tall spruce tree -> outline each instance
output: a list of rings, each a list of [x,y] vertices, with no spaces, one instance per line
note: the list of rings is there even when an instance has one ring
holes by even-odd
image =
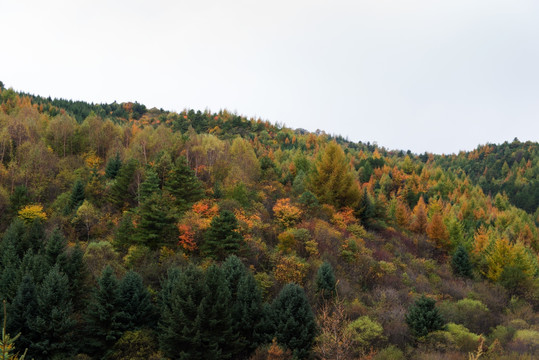
[[[84,253],[81,248],[79,243],[77,243],[69,255],[66,265],[65,272],[68,277],[69,285],[69,293],[75,310],[78,311],[82,310],[88,297],[90,291],[86,280],[88,273],[86,265],[83,259]]]
[[[176,218],[172,213],[170,204],[167,198],[163,196],[159,192],[153,194],[148,198],[138,207],[139,221],[134,234],[135,240],[140,244],[147,246],[153,250],[157,249],[166,244],[174,243],[178,236],[178,230],[176,226]]]
[[[146,178],[145,179],[140,186],[138,198],[140,203],[142,203],[147,199],[153,195],[153,194],[160,193],[160,180],[157,174],[152,168],[147,169],[145,174]]]
[[[113,204],[119,209],[123,209],[127,203],[128,204],[133,205],[135,199],[133,195],[136,193],[132,187],[133,182],[135,173],[137,169],[137,160],[131,159],[122,165],[110,189],[109,194],[109,201]]]
[[[116,153],[115,157],[109,159],[106,166],[105,171],[105,176],[110,179],[115,179],[122,165],[122,162],[118,153]]]
[[[35,284],[31,276],[27,275],[23,277],[23,278],[16,295],[9,307],[8,326],[9,332],[13,334],[21,334],[17,341],[18,348],[26,349],[29,348],[32,343],[39,340],[40,334],[33,331],[31,325],[37,315],[38,306],[37,303],[37,293]]]
[[[218,260],[223,260],[228,256],[239,252],[243,243],[243,237],[238,231],[239,226],[235,214],[227,210],[222,210],[219,215],[213,218],[209,228],[205,234],[205,240],[201,248],[203,255]]]
[[[128,330],[137,330],[144,327],[152,328],[156,322],[154,308],[151,302],[150,294],[143,284],[141,276],[135,272],[130,271],[121,279],[119,286],[120,307],[124,313],[126,328]]]
[[[444,329],[445,325],[444,319],[442,317],[439,313],[434,300],[426,297],[423,294],[410,308],[405,318],[406,322],[410,329],[413,336],[419,338],[424,336],[433,331]]]
[[[111,350],[113,345],[121,336],[126,327],[125,320],[125,316],[121,307],[119,287],[118,281],[111,266],[107,266],[103,271],[101,276],[98,280],[98,286],[95,290],[86,312],[86,322],[85,351],[90,355],[102,358],[107,356],[107,352]]]
[[[456,276],[463,277],[471,278],[473,276],[472,271],[472,266],[467,250],[461,244],[459,246],[453,255],[451,260],[451,264],[453,272]]]
[[[200,306],[205,295],[204,273],[198,268],[193,265],[191,265],[180,272],[174,271],[169,271],[168,278],[163,285],[160,298],[161,306],[161,316],[159,324],[159,339],[160,347],[167,357],[173,359],[202,359],[205,353],[204,335],[200,333],[200,328],[203,324],[199,318]]]
[[[203,198],[204,194],[202,185],[188,165],[186,160],[183,156],[176,160],[176,164],[168,175],[165,183],[165,187],[174,199],[174,204],[178,209],[180,211],[184,211],[188,209],[191,204]]]
[[[60,272],[58,266],[54,266],[48,274],[39,289],[37,297],[37,316],[31,323],[30,327],[33,332],[39,334],[39,339],[31,345],[29,352],[33,358],[37,360],[69,358],[73,355],[74,349],[73,333],[75,324],[73,316],[73,307],[69,297],[68,280],[66,275]]]
[[[322,298],[326,300],[333,298],[336,294],[336,280],[332,266],[328,262],[324,262],[319,268],[317,273],[316,280],[316,287],[317,291]]]
[[[69,203],[68,204],[68,208],[66,212],[70,213],[77,210],[79,206],[81,206],[85,199],[85,196],[84,185],[81,180],[77,180],[74,184],[72,190]]]
[[[65,251],[67,242],[60,230],[57,227],[49,236],[47,240],[47,244],[45,248],[45,252],[49,265],[53,266],[57,263],[59,264],[61,269],[65,272],[65,269],[67,261],[67,256]]]
[[[309,356],[317,331],[315,318],[304,291],[298,284],[286,284],[272,303],[272,315],[274,320],[275,332],[275,336],[279,344],[283,345],[293,351],[294,356],[300,359],[305,359]]]
[[[233,330],[239,335],[238,352],[239,354],[247,357],[259,346],[265,343],[267,339],[267,334],[260,321],[263,317],[262,298],[261,292],[252,273],[246,272],[241,278],[238,284],[237,293],[232,306]]]

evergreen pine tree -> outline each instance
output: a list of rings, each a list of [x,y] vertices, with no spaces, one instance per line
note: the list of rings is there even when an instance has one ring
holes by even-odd
[[[131,188],[137,166],[137,160],[130,160],[121,167],[112,185],[109,192],[109,201],[117,207],[117,208],[122,209],[127,204],[125,203],[133,204],[135,199],[133,198],[134,192]]]
[[[108,265],[103,271],[101,276],[98,280],[98,286],[93,295],[86,312],[86,339],[87,343],[85,349],[88,354],[100,358],[104,357],[107,351],[111,350],[113,345],[121,336],[126,327],[125,322],[125,317],[122,311],[120,299],[119,284],[112,268]]]
[[[11,247],[17,257],[21,258],[30,246],[31,245],[25,243],[24,235],[26,231],[23,221],[16,217],[10,224],[6,230],[3,236],[2,241],[0,245],[1,254],[5,254],[4,253],[8,247]]]
[[[178,230],[176,226],[176,218],[172,213],[170,205],[165,197],[161,196],[160,192],[152,195],[143,202],[138,208],[139,220],[134,236],[137,242],[146,246],[153,250],[157,249],[176,240],[178,236]]]
[[[142,183],[139,190],[139,196],[138,194],[139,203],[143,203],[147,199],[153,195],[160,192],[159,184],[160,186],[160,180],[157,174],[152,168],[146,170],[146,179]]]
[[[441,330],[445,327],[445,323],[438,311],[435,305],[435,301],[422,295],[410,308],[405,319],[411,331],[412,335],[417,338],[425,336],[432,331]]]
[[[17,334],[21,334],[17,342],[18,347],[26,349],[29,348],[32,343],[39,340],[40,334],[33,331],[30,325],[37,315],[37,291],[33,280],[31,276],[27,275],[23,277],[23,278],[16,295],[9,307],[8,326],[10,333]]]
[[[266,334],[260,324],[263,316],[262,301],[261,292],[252,273],[246,272],[241,278],[238,284],[237,294],[232,307],[233,328],[235,333],[239,334],[239,340],[238,347],[240,354],[247,355],[251,354],[258,346],[264,344],[266,339]]]
[[[77,180],[74,184],[72,190],[69,203],[68,206],[67,213],[70,213],[77,210],[80,205],[84,202],[85,198],[84,184],[83,184],[81,180]]]
[[[209,228],[205,234],[205,241],[201,248],[203,255],[219,260],[225,259],[228,255],[237,253],[240,249],[244,239],[238,231],[238,223],[234,214],[227,210],[222,210],[219,215],[213,218]]]
[[[45,278],[38,292],[37,299],[37,317],[31,322],[30,327],[33,332],[39,334],[39,340],[35,341],[30,347],[29,352],[34,359],[39,360],[62,358],[70,358],[74,352],[73,334],[75,323],[73,316],[73,308],[69,296],[68,281],[67,276],[59,271],[58,266],[53,267]]]
[[[20,263],[17,279],[17,283],[21,282],[25,275],[30,275],[36,284],[41,284],[45,277],[48,273],[54,264],[50,265],[45,255],[41,254],[34,254],[32,250],[28,250]]]
[[[21,249],[24,254],[30,248],[35,254],[40,253],[44,249],[45,239],[45,233],[43,224],[40,219],[35,219],[26,225],[26,230],[23,236],[22,242],[26,245]]]
[[[174,359],[203,359],[206,350],[203,336],[200,332],[200,328],[203,324],[199,318],[199,308],[205,295],[204,276],[203,271],[192,265],[180,272],[174,271],[169,271],[168,278],[165,282],[160,296],[161,308],[161,315],[159,323],[159,340],[160,346],[165,356]]]
[[[88,286],[86,281],[87,273],[86,265],[83,259],[84,254],[78,242],[69,255],[66,266],[65,272],[68,277],[69,285],[69,293],[75,310],[78,311],[82,310],[85,304],[89,291]]]
[[[57,263],[59,264],[61,269],[65,272],[67,257],[65,252],[66,248],[66,240],[59,229],[55,228],[48,238],[46,247],[45,252],[49,265],[53,266]]]
[[[206,270],[205,281],[204,297],[200,305],[198,313],[198,331],[202,336],[202,342],[206,350],[203,357],[205,359],[231,359],[238,349],[238,334],[233,331],[231,301],[231,296],[225,279],[224,272],[216,265],[212,265]]]
[[[185,158],[183,157],[178,158],[174,167],[173,167],[166,180],[165,186],[168,191],[174,198],[174,204],[178,209],[180,211],[184,211],[188,209],[191,204],[203,198],[204,194],[202,185],[194,173],[189,167]]]
[[[467,250],[461,245],[457,249],[453,255],[451,260],[451,264],[453,272],[456,276],[463,277],[472,278],[472,267]]]
[[[135,241],[134,236],[135,232],[135,228],[133,224],[133,215],[129,212],[124,212],[124,213],[115,232],[113,244],[116,250],[126,253],[128,249]]]
[[[151,328],[155,323],[154,317],[155,313],[148,290],[144,287],[141,276],[135,272],[129,271],[122,279],[119,285],[120,307],[125,314],[126,326],[126,330],[137,330],[143,327]]]
[[[0,296],[2,296],[2,300],[6,300],[10,303],[16,294],[19,285],[17,280],[19,272],[20,264],[19,256],[17,254],[14,247],[10,242],[5,246],[3,246],[1,257],[0,278]]]
[[[116,153],[116,156],[110,159],[107,163],[105,170],[105,177],[109,178],[110,179],[115,179],[122,165],[122,163],[118,153]]]
[[[319,268],[317,273],[316,280],[316,287],[317,291],[323,299],[328,300],[332,298],[336,295],[336,280],[332,266],[328,262],[324,262]]]
[[[11,195],[9,200],[10,204],[9,209],[9,213],[12,217],[17,215],[18,212],[21,208],[30,203],[30,199],[27,187],[23,185],[18,185],[20,186],[16,186]]]
[[[294,355],[300,359],[304,359],[308,357],[314,342],[317,331],[315,319],[311,308],[308,302],[304,291],[299,285],[293,284],[286,284],[272,303],[272,311],[275,327],[275,336],[279,344],[283,345],[292,350]]]

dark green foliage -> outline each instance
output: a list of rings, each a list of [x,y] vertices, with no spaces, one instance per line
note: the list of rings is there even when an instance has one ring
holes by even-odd
[[[66,209],[67,213],[69,213],[77,210],[80,205],[84,202],[85,198],[84,184],[83,184],[81,180],[77,180],[74,184],[71,194],[70,199],[68,206],[68,209]]]
[[[36,317],[38,308],[37,303],[37,293],[33,278],[27,275],[23,277],[23,278],[16,295],[9,308],[8,323],[9,332],[13,334],[21,334],[16,345],[22,349],[28,349],[32,343],[39,340],[39,334],[34,332],[31,328],[32,323]]]
[[[105,171],[105,176],[110,179],[115,179],[122,165],[122,163],[118,153],[117,153],[115,157],[109,159],[106,166]]]
[[[100,358],[112,349],[115,342],[119,339],[126,328],[125,317],[121,306],[118,280],[111,267],[107,266],[103,271],[101,276],[98,280],[98,288],[95,290],[86,312],[86,338],[85,352],[90,355],[94,355]]]
[[[141,185],[139,191],[139,203],[143,203],[148,198],[155,194],[160,194],[160,181],[158,176],[156,172],[149,168],[146,172],[146,177],[145,181]]]
[[[0,258],[1,262],[0,273],[0,296],[2,296],[2,300],[7,300],[9,303],[14,297],[18,288],[17,275],[19,272],[20,262],[19,257],[16,253],[14,246],[9,243],[2,247],[2,253]]]
[[[171,207],[167,198],[163,197],[159,192],[149,197],[139,206],[138,211],[140,218],[134,234],[135,240],[140,244],[147,246],[153,250],[157,249],[164,245],[174,243],[178,236],[178,231],[176,225],[176,217],[172,214]]]
[[[28,250],[24,256],[20,264],[20,268],[18,273],[17,282],[22,279],[25,275],[30,275],[33,279],[36,284],[41,284],[47,274],[50,270],[54,264],[50,264],[46,256],[42,254],[34,254],[32,250]]]
[[[248,355],[255,350],[257,346],[264,344],[267,340],[268,334],[261,323],[263,317],[262,300],[261,292],[251,272],[246,272],[241,278],[238,284],[237,293],[232,305],[233,328],[235,333],[239,334],[239,342],[238,347],[241,353]]]
[[[336,280],[334,272],[332,266],[328,262],[324,262],[319,268],[317,273],[316,280],[316,288],[318,292],[322,298],[328,300],[332,298],[336,295]]]
[[[66,252],[65,254],[66,246],[66,240],[59,229],[55,228],[48,238],[47,243],[45,250],[46,257],[48,262],[51,267],[58,263],[61,269],[65,270],[67,259]]]
[[[294,355],[300,359],[304,359],[308,357],[312,347],[317,331],[315,319],[310,305],[309,304],[304,291],[299,285],[293,284],[286,284],[272,303],[272,313],[275,329],[275,336],[278,343],[292,350]]]
[[[78,243],[76,245],[69,255],[66,266],[65,272],[68,276],[69,284],[69,291],[75,310],[80,311],[83,307],[89,292],[88,285],[86,281],[87,273],[86,265],[83,259],[84,254]]]
[[[230,359],[237,350],[238,344],[238,334],[234,333],[232,328],[231,299],[224,273],[218,266],[212,264],[205,274],[198,268],[191,266],[180,273],[169,273],[169,278],[164,286],[165,293],[162,293],[162,310],[159,337],[161,348],[167,357],[174,359]]]
[[[238,231],[238,222],[233,212],[226,210],[222,210],[219,215],[213,218],[211,222],[210,227],[205,234],[205,240],[201,249],[204,256],[210,257],[219,260],[223,260],[229,255],[237,253],[240,249],[244,239]]]
[[[457,249],[453,255],[451,260],[451,264],[453,272],[456,276],[470,278],[473,276],[472,271],[472,267],[467,250],[461,244]]]
[[[150,298],[150,294],[144,286],[140,275],[130,270],[122,279],[119,285],[120,307],[125,314],[125,319],[126,329],[130,330],[134,330],[146,327],[151,328],[155,323],[155,312]]]
[[[174,205],[181,211],[187,210],[191,204],[203,198],[204,194],[202,185],[188,165],[186,160],[183,156],[176,160],[176,163],[169,174],[166,180],[165,186],[168,191],[174,198]]]
[[[198,358],[202,359],[205,351],[203,343],[204,339],[200,333],[200,325],[197,326],[200,305],[205,295],[204,279],[204,275],[202,271],[194,266],[190,266],[181,272],[173,271],[169,271],[168,278],[163,285],[163,289],[160,294],[161,310],[161,318],[159,324],[159,339],[160,347],[166,356],[172,359],[194,359]]]
[[[239,334],[238,353],[249,354],[259,345],[258,341],[261,336],[257,332],[257,326],[260,321],[262,313],[262,304],[261,293],[252,274],[246,268],[239,258],[232,255],[223,263],[222,268],[231,296],[231,304],[232,324],[233,332]]]
[[[109,201],[119,209],[123,209],[126,204],[133,204],[136,193],[133,183],[135,173],[138,164],[136,160],[131,159],[122,165],[109,191]]]
[[[225,280],[224,272],[217,265],[212,265],[206,270],[205,279],[204,297],[200,305],[198,316],[201,325],[199,331],[202,336],[202,343],[205,344],[206,350],[203,357],[205,359],[230,359],[237,350],[238,346],[238,334],[233,331],[232,306],[231,295]]]
[[[9,212],[11,216],[16,216],[19,210],[26,205],[30,203],[30,199],[27,187],[23,185],[18,185],[20,186],[16,186],[13,192],[10,196],[9,202],[10,200]]]
[[[36,219],[26,225],[26,231],[23,237],[23,243],[25,247],[20,250],[25,252],[30,249],[36,253],[40,252],[44,249],[45,239],[45,232],[43,224],[41,220]]]
[[[406,322],[408,325],[413,336],[417,338],[425,336],[432,331],[443,330],[445,326],[445,322],[439,313],[438,309],[436,308],[435,301],[422,295],[410,308],[406,316]]]
[[[116,249],[122,251],[126,251],[135,241],[134,237],[135,231],[132,214],[129,212],[125,212],[123,215],[115,232],[114,240],[113,244]]]
[[[35,333],[39,334],[39,339],[33,343],[29,350],[32,357],[36,359],[70,358],[74,350],[73,334],[75,323],[73,316],[73,309],[69,294],[68,280],[66,275],[61,273],[56,265],[48,274],[44,280],[42,285],[39,289],[37,297],[37,316],[31,323],[31,330]]]

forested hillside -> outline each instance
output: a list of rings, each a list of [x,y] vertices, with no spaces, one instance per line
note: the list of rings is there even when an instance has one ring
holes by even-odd
[[[40,97],[8,90],[0,84],[0,297],[7,302],[7,334],[20,335],[13,344],[18,352],[28,349],[26,358],[43,359],[457,359],[531,359],[539,356],[539,143],[484,144],[473,151],[452,155],[418,154],[390,150],[368,143],[355,143],[320,132],[312,133],[222,111],[215,113],[190,110],[174,113],[134,103],[97,104]]]

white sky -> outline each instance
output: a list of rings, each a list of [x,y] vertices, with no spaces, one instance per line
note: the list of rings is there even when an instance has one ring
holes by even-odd
[[[94,102],[137,101],[147,106],[179,111],[185,108],[218,110],[225,109],[279,123],[292,128],[320,129],[332,134],[340,134],[354,141],[374,142],[391,149],[448,153],[472,149],[487,142],[497,143],[514,139],[539,141],[539,0],[308,0],[248,0],[130,1],[90,0],[50,1],[0,0],[0,79],[8,87],[41,95]]]

